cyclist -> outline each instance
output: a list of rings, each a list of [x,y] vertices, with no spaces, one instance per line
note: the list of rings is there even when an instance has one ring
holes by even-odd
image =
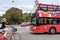
[[[10,33],[16,28],[5,25],[7,23],[7,19],[5,18],[4,18],[0,21],[2,22],[2,26],[0,27],[0,31],[3,32],[4,31],[5,32],[3,36],[6,37],[7,37],[8,34],[9,36],[9,32]]]
[[[1,20],[2,24],[0,28],[0,32],[2,32],[8,29],[4,29],[7,27],[5,25],[7,20],[8,19],[4,18]],[[5,31],[5,34],[3,35],[5,38],[6,33]]]
[[[12,28],[8,28],[6,25],[7,20],[8,19],[4,18],[1,20],[2,24],[0,28],[0,32],[4,32],[3,31],[5,32],[3,36],[6,37],[7,33],[11,31],[9,30]]]

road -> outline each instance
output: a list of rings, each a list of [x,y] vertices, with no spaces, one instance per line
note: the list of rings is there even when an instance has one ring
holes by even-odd
[[[17,32],[21,35],[21,40],[60,40],[60,34],[53,34],[55,35],[47,34],[40,34],[42,33],[36,34],[32,34],[29,29],[29,27],[23,27],[17,26],[19,27],[15,27],[19,29],[18,30]]]

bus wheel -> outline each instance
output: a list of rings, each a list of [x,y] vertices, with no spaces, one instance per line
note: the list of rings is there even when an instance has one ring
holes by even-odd
[[[56,29],[54,28],[50,28],[49,33],[51,34],[55,34],[56,33]]]

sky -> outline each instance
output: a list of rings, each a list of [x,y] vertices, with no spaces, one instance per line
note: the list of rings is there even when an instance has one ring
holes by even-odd
[[[12,7],[15,7],[23,10],[23,14],[25,12],[31,12],[31,10],[32,10],[34,6],[34,1],[36,0],[4,0],[0,0],[0,15],[1,17],[4,13],[5,14],[6,11]],[[60,2],[59,0],[39,0],[39,3],[50,4],[58,4],[59,6]],[[15,2],[13,3],[12,1],[13,1]]]

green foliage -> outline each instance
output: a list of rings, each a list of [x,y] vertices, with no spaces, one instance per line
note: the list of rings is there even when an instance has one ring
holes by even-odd
[[[0,18],[0,22],[2,18],[2,17],[1,15]]]
[[[25,13],[24,12],[23,17],[25,20],[23,21],[29,22],[31,18],[30,17],[30,13]]]
[[[14,24],[18,22],[23,21],[23,20],[22,16],[23,18],[22,10],[17,8],[12,7],[12,8],[7,10],[5,14],[4,13],[3,17],[7,18],[8,22],[10,23],[8,24]]]
[[[9,9],[8,9],[4,15],[2,16],[0,16],[0,20],[3,18],[7,18],[7,22],[10,24],[15,24],[19,22],[26,22],[24,21],[29,22],[31,21],[31,15],[30,17],[31,13],[22,13],[22,11],[23,10],[13,7]]]

